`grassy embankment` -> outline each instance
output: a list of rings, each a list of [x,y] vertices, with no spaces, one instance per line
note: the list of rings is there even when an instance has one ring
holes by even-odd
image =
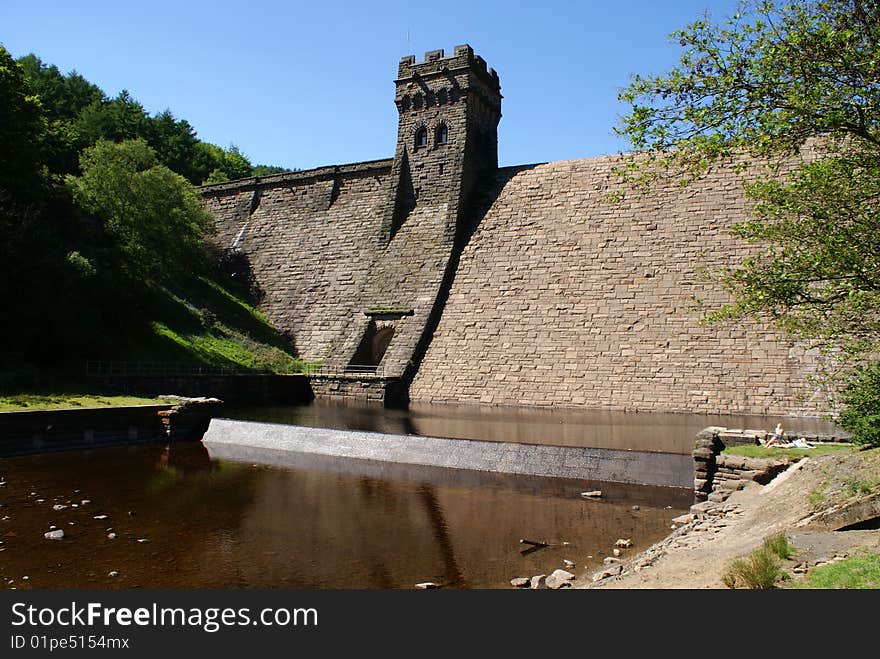
[[[246,293],[238,290],[232,282],[199,277],[178,286],[176,290],[154,289],[137,300],[136,306],[123,304],[114,322],[74,319],[69,330],[78,340],[72,343],[78,347],[56,358],[26,359],[19,363],[0,365],[0,411],[150,404],[163,400],[119,395],[99,386],[86,375],[86,362],[112,362],[115,369],[127,368],[136,373],[146,370],[170,374],[190,372],[199,368],[226,369],[238,373],[301,373],[306,366],[296,355],[293,347],[249,301]]]
[[[799,589],[876,589],[880,588],[880,554],[866,552],[861,555],[847,558],[839,562],[815,568],[809,572],[805,579],[791,586]]]
[[[849,444],[815,444],[813,449],[789,448],[767,448],[757,445],[740,445],[728,447],[723,450],[723,454],[757,458],[782,458],[787,457],[795,459],[806,457],[823,455],[840,451],[853,451],[853,446]]]
[[[786,570],[799,561],[798,550],[790,545],[784,532],[767,538],[762,546],[730,564],[723,578],[724,583],[730,587],[766,588],[784,587],[806,589],[880,589],[880,554],[870,546],[862,547],[854,554],[827,564],[811,568],[803,578],[794,579]],[[817,445],[815,449],[766,449],[757,446],[733,447],[729,452],[757,457],[772,455],[790,455],[789,450],[812,456],[825,455],[829,459],[822,461],[824,479],[806,495],[812,511],[830,510],[874,497],[880,493],[880,449],[866,449],[854,446]]]
[[[149,398],[109,394],[105,395],[94,393],[81,393],[70,391],[53,393],[47,392],[41,393],[37,392],[5,395],[0,395],[0,412],[81,408],[131,406],[140,405],[161,404],[169,401],[159,398]]]

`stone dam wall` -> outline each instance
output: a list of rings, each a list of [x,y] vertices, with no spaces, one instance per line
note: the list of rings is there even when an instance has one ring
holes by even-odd
[[[209,187],[205,195],[207,206],[215,219],[217,243],[224,248],[236,250],[245,257],[254,286],[262,296],[260,308],[277,328],[290,338],[302,358],[308,361],[324,360],[346,341],[353,332],[351,321],[363,307],[361,293],[367,283],[371,267],[380,254],[381,213],[385,202],[391,160],[274,176],[260,180]]]
[[[749,253],[749,247],[731,236],[730,227],[745,216],[746,201],[738,178],[716,175],[683,190],[673,183],[651,194],[612,204],[606,196],[620,188],[612,176],[613,157],[500,169],[475,198],[459,253],[454,252],[431,214],[411,218],[388,245],[382,242],[381,212],[390,160],[280,175],[260,181],[212,186],[205,197],[218,225],[218,241],[244,251],[256,287],[264,294],[260,307],[290,339],[304,359],[344,367],[370,321],[363,311],[374,305],[402,304],[416,308],[417,314],[400,318],[384,364],[397,365],[393,375],[401,376],[427,323],[447,269],[456,264],[436,316],[437,324],[408,389],[412,401],[624,410],[815,416],[822,412],[822,397],[808,379],[816,370],[817,355],[776,335],[769,327],[749,320],[722,326],[702,324],[698,299],[709,305],[725,301],[722,291],[704,278],[705,271],[731,265]],[[385,388],[316,380],[317,395],[344,395],[381,400]]]
[[[737,178],[717,175],[683,190],[672,183],[646,197],[630,197],[622,203],[610,203],[605,195],[621,188],[612,175],[614,156],[500,170],[482,208],[476,208],[476,228],[463,252],[440,324],[410,390],[412,399],[506,405],[588,407],[627,410],[796,415],[817,413],[815,392],[806,379],[814,367],[813,355],[775,335],[767,326],[746,322],[721,327],[701,325],[695,297],[709,304],[724,301],[722,294],[702,277],[704,271],[730,265],[747,254],[747,246],[731,237],[730,227],[745,216],[745,198]]]
[[[818,354],[778,337],[765,322],[748,321],[722,326],[702,325],[700,303],[710,308],[727,300],[704,273],[735,265],[755,250],[732,236],[731,227],[748,216],[741,175],[718,172],[684,189],[672,179],[641,196],[616,181],[616,156],[497,169],[497,149],[501,102],[499,75],[465,44],[446,57],[442,50],[427,52],[423,63],[406,56],[398,65],[394,101],[400,117],[394,158],[276,175],[203,187],[202,192],[217,225],[216,240],[240,275],[249,277],[262,297],[260,307],[306,361],[321,361],[324,370],[311,380],[315,395],[392,402],[417,401],[644,411],[819,416],[825,398],[808,379],[816,370]],[[612,203],[608,198],[623,191],[626,199]]]

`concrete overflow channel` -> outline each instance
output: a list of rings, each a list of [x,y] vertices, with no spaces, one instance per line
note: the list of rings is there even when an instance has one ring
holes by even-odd
[[[680,488],[693,488],[694,477],[692,456],[668,453],[443,438],[328,429],[213,418],[202,440],[212,458],[263,464],[308,467],[321,457],[341,461],[355,461],[436,467],[464,470]]]

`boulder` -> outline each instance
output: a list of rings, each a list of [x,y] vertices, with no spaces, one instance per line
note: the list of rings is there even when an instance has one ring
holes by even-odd
[[[570,587],[570,583],[575,577],[575,575],[567,571],[560,569],[555,569],[550,575],[546,577],[546,586],[550,589],[559,589],[565,587]]]
[[[511,579],[510,583],[512,587],[519,588],[524,588],[530,586],[530,579],[527,577],[516,577],[518,578]]]
[[[610,577],[619,575],[622,571],[622,565],[615,565],[593,575],[592,579],[593,583]]]

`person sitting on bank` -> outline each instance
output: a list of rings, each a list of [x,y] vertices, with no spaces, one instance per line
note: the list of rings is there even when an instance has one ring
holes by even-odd
[[[784,431],[781,423],[778,423],[775,430],[774,435],[764,443],[764,447],[768,448],[776,444],[782,444],[783,442]]]

